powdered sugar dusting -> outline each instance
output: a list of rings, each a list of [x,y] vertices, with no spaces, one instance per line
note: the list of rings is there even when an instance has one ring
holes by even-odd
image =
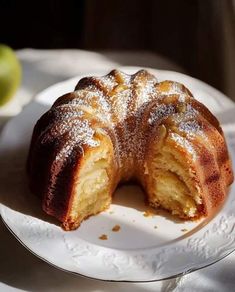
[[[144,104],[144,103],[148,103],[150,101],[154,98],[154,85],[156,84],[156,80],[154,80],[150,79],[152,80],[147,80],[146,84],[143,86],[139,86],[138,90],[137,88],[136,91],[136,98],[135,102],[136,104],[136,108],[138,108]]]
[[[112,75],[107,75],[104,77],[96,78],[100,81],[101,81],[103,86],[109,90],[111,90],[116,86],[118,85],[117,81],[116,81],[114,76]]]
[[[128,106],[130,102],[131,98],[131,92],[130,88],[127,88],[117,93],[110,97],[110,101],[112,105],[112,113],[115,119],[119,122],[123,122],[129,112],[129,108]]]
[[[80,146],[87,145],[91,147],[96,147],[100,144],[99,141],[98,141],[93,138],[95,131],[90,125],[88,121],[89,120],[76,120],[75,122],[68,132],[67,140],[60,151],[58,152],[56,156],[56,160],[59,160],[65,157],[67,157],[75,145],[80,144]]]
[[[179,124],[179,128],[182,132],[183,131],[189,135],[194,135],[198,133],[201,129],[200,125],[199,124],[196,120],[192,120],[190,121],[182,122]]]
[[[183,85],[177,82],[173,82],[169,81],[168,83],[169,87],[169,90],[165,91],[161,91],[161,95],[178,95],[178,98],[179,102],[185,102],[186,97],[188,97],[188,94],[184,89]]]
[[[171,105],[160,104],[150,112],[150,116],[148,120],[148,123],[151,125],[155,124],[158,121],[165,117],[170,115],[171,114],[175,112],[175,108],[174,106],[170,104]]]
[[[193,107],[189,102],[187,105],[186,103],[186,109],[185,113],[187,116],[187,118],[190,114],[191,117],[195,117],[198,113],[198,111],[194,108]]]

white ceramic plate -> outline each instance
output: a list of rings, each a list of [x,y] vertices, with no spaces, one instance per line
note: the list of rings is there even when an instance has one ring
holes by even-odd
[[[61,269],[77,274],[98,279],[114,281],[154,281],[176,276],[210,265],[232,252],[235,248],[235,189],[234,184],[230,189],[228,198],[224,205],[213,218],[209,218],[196,222],[184,222],[175,220],[163,212],[145,217],[147,208],[144,204],[143,195],[140,189],[135,186],[126,186],[119,188],[116,192],[110,209],[83,222],[79,230],[68,232],[63,231],[55,221],[41,211],[40,203],[38,199],[29,193],[27,186],[27,179],[25,173],[25,164],[31,133],[36,120],[45,112],[56,98],[64,93],[72,90],[81,76],[69,80],[55,85],[45,90],[37,96],[35,101],[26,107],[21,114],[9,122],[1,135],[0,148],[1,165],[0,208],[2,219],[10,230],[23,245],[40,258]],[[190,90],[214,112],[218,113],[231,107],[233,103],[215,89],[198,80],[176,72],[150,70],[160,79],[170,79],[183,82]],[[227,141],[229,145],[231,157],[235,163],[235,134],[230,132]],[[125,67],[121,69],[129,74],[140,68]],[[119,225],[120,229],[117,233],[111,230],[115,225]],[[99,239],[103,234],[107,235],[107,240]]]

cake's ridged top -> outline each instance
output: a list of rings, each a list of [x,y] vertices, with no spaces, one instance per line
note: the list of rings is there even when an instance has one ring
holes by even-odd
[[[183,146],[194,162],[200,159],[198,163],[205,164],[209,154],[215,156],[221,167],[229,164],[229,159],[226,146],[223,138],[222,131],[217,120],[204,105],[195,100],[189,90],[180,83],[169,81],[158,82],[156,78],[145,70],[140,71],[133,75],[128,75],[116,70],[103,77],[87,77],[79,81],[74,91],[59,98],[52,107],[38,122],[34,130],[28,162],[28,167],[31,178],[31,185],[34,191],[47,197],[44,208],[50,213],[50,205],[61,186],[64,192],[69,192],[70,179],[75,163],[84,153],[88,148],[100,146],[96,135],[99,131],[106,132],[112,140],[119,169],[120,179],[126,180],[133,176],[138,176],[144,167],[144,159],[149,142],[156,128],[162,124],[166,125],[176,143]],[[68,198],[63,194],[61,200],[57,217],[63,218]],[[224,171],[225,186],[231,180],[231,170],[227,165]],[[229,173],[226,177],[225,173]]]

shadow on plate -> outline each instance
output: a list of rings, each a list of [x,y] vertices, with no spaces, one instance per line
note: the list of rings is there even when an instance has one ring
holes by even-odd
[[[123,184],[118,187],[114,194],[112,203],[118,205],[133,208],[137,210],[138,211],[143,212],[146,217],[151,216],[161,216],[165,218],[167,220],[173,221],[175,223],[182,223],[185,221],[172,215],[168,212],[160,208],[156,209],[149,206],[146,199],[144,192],[141,187],[135,184],[130,182],[130,183]]]

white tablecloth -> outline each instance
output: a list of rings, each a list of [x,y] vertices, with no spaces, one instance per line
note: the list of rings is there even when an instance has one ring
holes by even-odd
[[[111,283],[92,280],[81,277],[68,274],[50,266],[29,253],[7,230],[1,221],[0,223],[0,291],[14,291],[18,290],[31,291],[120,291],[204,291],[208,292],[211,291],[235,291],[235,252],[231,255],[211,266],[184,276],[169,280],[150,283]],[[10,103],[0,110],[0,126],[7,119],[16,114],[21,110],[23,105],[27,103],[32,99],[34,95],[50,85],[74,76],[96,71],[109,70],[121,65],[131,65],[157,68],[183,72],[183,70],[176,65],[161,57],[148,53],[129,52],[123,53],[117,53],[111,52],[102,54],[84,51],[62,50],[64,51],[54,50],[49,51],[33,50],[20,50],[18,54],[23,66],[23,78],[22,85],[15,97]],[[231,102],[231,108],[221,117],[227,125],[228,130],[235,128],[235,107]]]

